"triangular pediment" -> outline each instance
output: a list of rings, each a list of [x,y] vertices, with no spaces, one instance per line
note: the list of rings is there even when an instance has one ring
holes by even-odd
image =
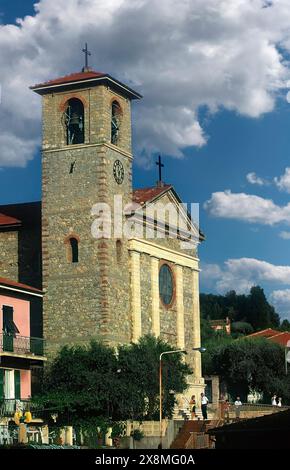
[[[172,186],[167,186],[163,188],[147,188],[143,190],[136,190],[133,194],[134,201],[129,211],[131,217],[143,224],[147,229],[151,227],[152,230],[166,232],[167,236],[185,240],[189,238],[194,239],[196,244],[205,238],[198,227],[198,204],[189,205],[183,204],[180,198]]]

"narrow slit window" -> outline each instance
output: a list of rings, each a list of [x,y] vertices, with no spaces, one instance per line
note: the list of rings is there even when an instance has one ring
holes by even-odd
[[[69,243],[70,243],[71,257],[71,262],[74,263],[78,263],[79,259],[79,255],[78,240],[75,238],[70,238]]]

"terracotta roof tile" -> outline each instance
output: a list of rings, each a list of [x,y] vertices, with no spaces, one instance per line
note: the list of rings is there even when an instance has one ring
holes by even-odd
[[[279,331],[269,328],[264,330],[263,330],[253,333],[247,336],[250,337],[254,337],[252,336],[258,337],[270,337],[280,333]]]
[[[39,84],[33,85],[32,89],[36,88],[49,86],[54,85],[58,85],[64,83],[68,83],[78,81],[95,78],[104,77],[106,76],[106,74],[99,72],[92,71],[89,71],[85,72],[80,72],[74,73],[45,82]]]
[[[40,227],[41,221],[41,202],[37,202],[25,203],[2,205],[0,205],[0,213],[15,219],[20,223],[21,221],[21,226],[36,226]]]
[[[147,202],[152,200],[163,193],[167,192],[173,186],[169,185],[165,185],[161,187],[153,187],[137,189],[133,191],[133,200],[134,202],[142,205]]]
[[[21,224],[20,220],[17,219],[13,217],[5,215],[5,214],[0,213],[0,226],[8,226],[17,225]]]
[[[25,290],[39,293],[43,293],[42,292],[41,290],[31,286],[14,281],[9,279],[0,277],[0,288],[1,286],[2,285],[21,289],[25,289]]]
[[[290,332],[283,332],[269,328],[264,330],[253,333],[247,336],[248,337],[263,337],[271,341],[286,347],[288,341],[290,341]]]
[[[31,86],[30,88],[40,95],[47,92],[52,87],[64,86],[65,85],[74,87],[78,87],[78,85],[86,82],[86,80],[93,80],[90,84],[94,84],[94,80],[98,82],[106,83],[110,86],[125,93],[132,99],[139,99],[143,97],[140,94],[118,80],[105,73],[89,70],[70,74],[65,76]]]
[[[281,332],[273,336],[267,338],[271,341],[279,344],[283,346],[286,346],[288,341],[290,340],[290,332]]]

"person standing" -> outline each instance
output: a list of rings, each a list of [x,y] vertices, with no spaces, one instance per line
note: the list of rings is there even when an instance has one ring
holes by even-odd
[[[283,398],[279,397],[277,405],[278,407],[282,407],[282,399]]]
[[[204,420],[207,420],[207,409],[208,401],[209,401],[207,397],[206,397],[204,393],[201,393],[201,405],[202,415]]]
[[[272,406],[277,406],[277,397],[275,393],[271,399]]]
[[[192,395],[190,402],[189,402],[191,406],[191,419],[193,420],[196,416],[196,404],[195,395]]]
[[[236,419],[239,420],[240,418],[240,412],[242,404],[242,403],[239,396],[238,396],[234,404],[235,405],[235,409]]]

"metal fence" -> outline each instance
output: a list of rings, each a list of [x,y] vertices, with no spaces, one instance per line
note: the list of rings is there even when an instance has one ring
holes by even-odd
[[[29,355],[44,356],[44,340],[41,338],[30,337],[26,337],[18,335],[8,334],[2,333],[0,336],[0,352],[10,352],[23,355]]]

